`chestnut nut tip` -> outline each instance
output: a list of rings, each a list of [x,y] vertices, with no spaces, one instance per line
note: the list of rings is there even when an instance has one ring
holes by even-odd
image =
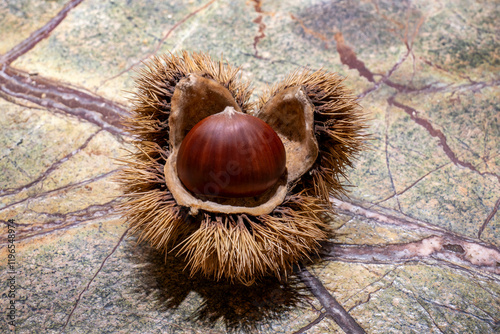
[[[284,146],[281,140],[274,130],[266,123],[257,117],[237,111],[232,107],[226,107],[224,111],[207,117],[195,125],[188,133],[180,145],[177,160],[177,172],[180,180],[187,189],[196,194],[211,197],[237,198],[257,196],[262,194],[275,185],[285,171],[286,165],[286,155]]]

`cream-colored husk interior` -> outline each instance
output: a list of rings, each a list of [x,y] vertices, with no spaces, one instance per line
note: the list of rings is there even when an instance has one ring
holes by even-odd
[[[243,213],[257,216],[270,213],[283,202],[286,196],[289,184],[305,173],[313,164],[318,154],[318,147],[314,134],[313,106],[300,87],[292,87],[277,95],[268,102],[257,116],[265,121],[274,129],[282,140],[285,147],[287,159],[286,164],[287,171],[272,189],[257,197],[229,199],[214,199],[198,198],[192,195],[183,185],[178,176],[177,169],[177,153],[182,141],[192,127],[206,117],[224,111],[227,107],[240,113],[241,110],[229,91],[219,83],[200,74],[190,74],[176,85],[171,104],[171,114],[169,118],[171,151],[164,168],[166,185],[178,204],[190,208],[190,214],[196,215],[199,210],[230,214]]]

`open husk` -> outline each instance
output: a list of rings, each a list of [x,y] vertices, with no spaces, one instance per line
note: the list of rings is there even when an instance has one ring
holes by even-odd
[[[134,106],[125,124],[137,149],[130,155],[118,177],[124,189],[124,203],[119,207],[134,232],[157,248],[169,254],[184,257],[191,274],[199,273],[215,279],[225,279],[249,285],[262,276],[272,275],[284,280],[297,262],[315,253],[320,246],[319,242],[328,238],[331,232],[327,223],[331,210],[328,196],[343,193],[342,181],[345,168],[352,165],[352,159],[363,145],[363,118],[354,98],[342,84],[342,78],[324,71],[294,73],[281,83],[273,87],[254,105],[248,101],[252,90],[237,77],[238,70],[220,61],[214,61],[204,54],[189,54],[185,52],[181,56],[169,55],[154,58],[140,71],[136,81],[137,91],[133,100]],[[197,122],[209,115],[223,111],[227,107],[257,116],[270,125],[283,141],[287,156],[287,171],[280,183],[259,198],[227,199],[218,200],[196,197],[184,188],[178,180],[175,168],[175,154],[187,133]]]

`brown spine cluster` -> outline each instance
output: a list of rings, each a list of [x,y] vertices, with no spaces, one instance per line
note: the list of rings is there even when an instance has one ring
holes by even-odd
[[[168,55],[154,58],[140,71],[136,82],[137,88],[130,117],[124,121],[135,147],[128,158],[122,161],[124,166],[117,179],[123,185],[124,201],[119,208],[141,240],[145,240],[166,253],[184,257],[188,268],[193,275],[197,273],[216,279],[226,279],[249,285],[265,275],[273,275],[284,280],[297,262],[317,252],[320,246],[319,242],[328,238],[331,232],[326,222],[331,211],[329,196],[344,193],[341,181],[347,167],[352,165],[352,159],[363,145],[363,134],[364,120],[354,98],[343,86],[341,77],[324,71],[293,73],[283,82],[275,86],[256,104],[258,110],[271,98],[287,87],[302,86],[315,108],[315,132],[319,147],[319,155],[311,170],[290,186],[284,202],[268,214],[256,216],[245,214],[225,214],[201,210],[194,216],[189,214],[189,208],[178,205],[165,184],[164,165],[170,153],[169,140],[169,119],[172,96],[177,82],[193,72],[214,80],[228,89],[243,112],[250,113],[255,106],[249,102],[251,91],[248,84],[242,83],[237,75],[239,70],[219,61],[214,61],[206,55],[184,53],[180,56]]]
[[[366,118],[357,102],[357,98],[343,85],[344,78],[336,74],[322,70],[314,71],[303,70],[291,73],[282,81],[272,86],[260,99],[256,107],[257,111],[261,108],[274,96],[285,89],[296,86],[302,86],[315,107],[314,126],[315,133],[319,146],[319,155],[313,167],[300,181],[300,188],[306,190],[306,193],[319,197],[325,201],[329,201],[330,196],[337,196],[346,195],[345,184],[347,178],[345,172],[348,167],[353,167],[354,160],[359,152],[365,148],[364,141],[368,136],[362,132],[366,129]]]

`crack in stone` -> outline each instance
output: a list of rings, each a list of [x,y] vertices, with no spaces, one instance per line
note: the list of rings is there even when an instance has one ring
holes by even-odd
[[[0,96],[7,97],[31,102],[41,106],[49,110],[57,111],[97,125],[98,127],[118,136],[120,138],[124,133],[121,123],[122,118],[128,114],[123,107],[111,101],[99,96],[83,90],[54,80],[37,75],[31,75],[26,72],[4,65],[0,71]]]
[[[350,68],[358,71],[362,77],[375,84],[374,86],[359,94],[358,97],[361,98],[378,89],[383,84],[396,89],[400,93],[416,93],[421,94],[443,92],[449,92],[453,93],[464,90],[471,90],[475,92],[487,87],[492,87],[500,85],[500,80],[496,79],[489,82],[478,82],[466,77],[470,83],[456,86],[450,84],[439,87],[435,87],[435,83],[418,88],[412,87],[388,80],[394,72],[398,69],[401,64],[405,62],[408,56],[412,55],[415,69],[416,58],[413,53],[413,43],[419,31],[425,20],[425,17],[421,17],[417,24],[412,36],[408,39],[408,34],[409,20],[404,24],[391,20],[395,24],[405,31],[404,35],[401,39],[407,49],[407,53],[393,65],[393,67],[379,81],[375,82],[374,77],[379,74],[373,72],[365,66],[364,62],[358,58],[354,50],[346,44],[341,32],[337,32],[334,38],[337,43],[337,49],[342,63]],[[290,14],[292,19],[298,22],[301,26],[305,33],[310,35],[323,41],[327,47],[331,40],[324,35],[306,27],[304,23],[292,14]],[[425,63],[430,66],[434,66],[424,59],[420,58]],[[379,15],[378,6],[374,4]]]
[[[443,249],[449,251],[457,253],[464,254],[465,252],[465,251],[461,245],[453,244],[444,244],[443,247]]]
[[[473,305],[474,307],[478,309],[482,312],[486,314],[488,316],[494,321],[493,326],[500,326],[500,319],[499,319],[494,316],[489,312],[488,312],[481,307],[477,305]]]
[[[474,274],[472,276],[473,278],[472,282],[478,287],[489,295],[496,299],[496,300],[500,300],[500,291],[493,291],[487,287],[482,284],[485,284],[485,282],[483,282],[478,276],[477,278]]]
[[[385,20],[394,24],[395,28],[389,30],[404,43],[409,51],[413,54],[412,49],[413,44],[425,20],[425,16],[421,16],[415,26],[415,28],[410,38],[409,36],[410,20],[411,2],[408,3],[406,19],[405,23],[402,23],[396,20],[392,19],[388,16],[382,13],[377,3],[372,0],[371,2],[374,6],[377,13],[379,15]],[[404,32],[402,36],[395,33],[400,31]]]
[[[106,262],[115,252],[122,242],[129,231],[131,227],[129,227],[122,235],[115,246],[114,247],[109,254],[105,257],[100,266],[94,275],[90,280],[83,290],[81,291],[76,300],[74,306],[69,314],[66,322],[62,329],[64,331],[69,323],[74,312],[78,306],[82,296],[83,295],[85,291],[87,291],[92,283],[103,268]]]
[[[55,162],[44,171],[41,175],[31,182],[20,187],[16,188],[12,188],[0,190],[0,198],[11,195],[15,195],[22,191],[34,186],[45,180],[51,173],[59,168],[63,163],[67,161],[80,152],[85,149],[93,138],[103,130],[98,130],[88,137],[83,144],[59,160]],[[0,211],[6,208],[7,207],[2,207]]]
[[[387,73],[378,81],[376,83],[374,77],[378,75],[367,68],[363,61],[358,58],[354,50],[346,44],[342,33],[338,32],[334,35],[337,51],[340,57],[341,62],[346,65],[351,69],[357,70],[359,74],[370,82],[375,83],[375,85],[357,96],[361,99],[372,92],[380,88],[383,83],[400,91],[417,90],[400,84],[395,83],[389,80],[392,75],[409,56],[412,54],[414,71],[415,73],[415,57],[412,48],[414,41],[426,17],[421,17],[410,39],[408,37],[409,17],[404,25],[396,21],[390,20],[405,31],[403,38],[401,38],[407,49],[406,54],[397,61]],[[291,18],[299,23],[306,34],[309,34],[321,40],[325,43],[325,47],[328,48],[330,40],[324,35],[306,27],[304,23],[292,14],[291,13]],[[380,14],[377,4],[374,4],[378,14]],[[413,80],[413,73],[411,81]]]
[[[336,48],[341,60],[342,64],[347,65],[350,69],[354,69],[358,71],[360,75],[365,78],[370,82],[375,82],[374,75],[365,65],[364,62],[358,59],[353,49],[345,43],[345,41],[342,32],[339,31],[334,34],[334,38],[336,42]],[[330,43],[330,39],[328,37],[309,28],[298,18],[292,14],[290,14],[291,19],[297,21],[305,33],[319,39],[325,43],[325,47],[328,48],[328,44]]]
[[[72,0],[67,3],[59,13],[50,20],[42,27],[35,31],[26,39],[11,49],[6,53],[0,57],[0,64],[4,64],[8,65],[18,58],[26,53],[33,48],[42,40],[48,37],[53,30],[64,20],[70,10],[71,10],[80,4],[84,0]]]
[[[350,334],[365,333],[364,329],[359,325],[356,321],[337,301],[324,286],[318,278],[313,275],[304,267],[300,266],[301,267],[298,273],[301,279],[308,288],[316,297],[325,309],[325,313],[332,317],[333,319],[345,333]]]
[[[437,64],[432,63],[432,62],[425,58],[421,56],[419,56],[419,58],[423,63],[427,65],[443,72],[450,76],[457,76],[463,79],[468,81],[470,86],[471,85],[478,84],[487,85],[487,83],[483,82],[478,82],[472,79],[470,76],[458,73],[453,73],[451,72],[447,69]],[[499,81],[497,80],[496,80],[497,83]]]
[[[405,45],[407,49],[407,53],[400,59],[393,66],[380,80],[375,83],[374,76],[379,74],[374,73],[366,67],[363,61],[359,60],[354,50],[346,44],[341,32],[337,32],[334,37],[337,43],[337,52],[339,53],[342,63],[350,68],[358,71],[362,77],[375,84],[374,86],[358,95],[358,98],[362,98],[379,88],[383,84],[396,89],[400,93],[416,93],[423,94],[449,91],[453,93],[464,90],[478,91],[484,88],[496,86],[500,84],[500,80],[493,80],[490,82],[477,82],[468,77],[469,83],[457,86],[451,85],[446,85],[443,87],[436,87],[432,84],[417,88],[411,87],[388,80],[394,72],[398,69],[401,64],[405,62],[408,56],[412,55],[414,62],[416,61],[412,48],[414,41],[417,35],[426,18],[422,16],[417,24],[412,36],[408,39],[408,34],[409,20],[404,24],[391,20],[395,24],[404,28],[405,32],[402,41]],[[306,27],[302,21],[291,14],[291,18],[299,23],[305,32],[321,40],[327,44],[330,42],[327,37]],[[374,4],[378,13],[380,14],[378,6]],[[423,62],[429,65],[424,59]]]
[[[358,71],[360,75],[369,81],[375,83],[375,85],[358,95],[358,98],[362,99],[367,95],[380,88],[382,84],[395,88],[399,91],[403,91],[418,90],[415,88],[410,88],[406,86],[392,82],[389,79],[396,70],[405,62],[409,55],[412,55],[415,62],[415,58],[413,55],[412,45],[420,27],[423,23],[423,19],[422,17],[417,26],[417,28],[410,42],[405,34],[403,41],[407,48],[406,54],[397,61],[392,67],[379,81],[375,82],[374,77],[378,75],[367,68],[363,61],[359,60],[354,50],[346,44],[343,36],[341,32],[337,32],[334,36],[336,43],[336,47],[342,63],[350,68]],[[330,40],[324,35],[306,27],[303,22],[292,14],[290,14],[291,18],[299,23],[306,34],[309,34],[321,40],[325,43],[325,47],[328,48]]]

